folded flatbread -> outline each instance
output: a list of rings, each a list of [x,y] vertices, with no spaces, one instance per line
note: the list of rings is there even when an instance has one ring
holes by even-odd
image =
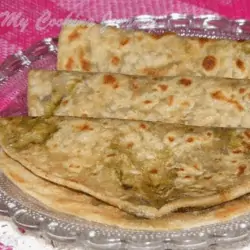
[[[148,218],[154,218],[162,216],[183,207],[209,207],[242,196],[250,191],[250,130],[242,129],[206,128],[146,122],[102,119],[89,119],[53,117],[47,119],[41,118],[27,118],[0,119],[0,138],[2,147],[8,155],[22,164],[35,174],[48,180],[73,189],[81,191],[135,215]]]
[[[134,75],[141,75],[164,76],[186,75],[211,76],[237,78],[249,78],[250,74],[250,41],[244,41],[216,40],[200,38],[181,37],[173,33],[154,34],[140,31],[119,29],[114,27],[107,27],[97,24],[89,23],[76,25],[68,23],[63,26],[59,38],[58,59],[57,68],[60,70],[92,72],[115,72]]]
[[[136,229],[151,230],[155,231],[160,230],[182,229],[226,221],[237,216],[242,215],[250,211],[250,197],[246,195],[236,200],[228,202],[222,205],[199,211],[186,212],[176,212],[157,219],[150,219],[150,220],[134,216],[83,193],[74,191],[52,183],[40,178],[33,174],[16,161],[15,161],[2,152],[0,154],[0,168],[9,179],[25,193],[31,196],[39,201],[48,208],[57,212],[61,212],[79,217],[91,221],[128,229]]]
[[[46,115],[88,117],[101,118],[112,118],[138,120],[155,121],[201,126],[230,127],[241,127],[250,128],[250,80],[246,79],[230,79],[209,77],[160,77],[156,78],[141,76],[132,76],[119,74],[103,73],[89,73],[58,71],[51,71],[37,70],[29,72],[28,91],[28,105],[29,115],[34,116],[42,116]]]

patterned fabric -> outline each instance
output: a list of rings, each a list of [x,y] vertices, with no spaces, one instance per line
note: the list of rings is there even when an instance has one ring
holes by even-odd
[[[0,63],[9,55],[20,49],[26,48],[35,42],[47,37],[54,37],[58,35],[63,19],[68,18],[87,19],[85,20],[99,21],[112,18],[126,18],[138,15],[145,14],[162,15],[174,12],[178,13],[201,14],[219,14],[227,16],[231,18],[246,18],[250,19],[250,0],[35,0],[12,0],[10,1],[0,1]]]

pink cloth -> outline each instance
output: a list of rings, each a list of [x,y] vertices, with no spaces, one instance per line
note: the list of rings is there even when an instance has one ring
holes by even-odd
[[[9,55],[14,53],[20,49],[26,48],[35,42],[47,37],[54,37],[58,35],[62,21],[66,18],[73,18],[97,21],[113,18],[125,18],[143,14],[163,15],[174,12],[178,13],[201,14],[219,14],[227,16],[231,18],[241,18],[250,19],[250,0],[35,0],[9,0],[7,1],[0,1],[0,63]]]

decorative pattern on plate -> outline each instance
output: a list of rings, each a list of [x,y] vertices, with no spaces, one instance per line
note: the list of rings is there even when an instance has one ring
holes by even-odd
[[[38,202],[34,199],[26,195],[16,187],[2,174],[0,174],[0,214],[9,215],[18,226],[32,230],[40,230],[45,232],[46,236],[56,241],[73,242],[73,245],[80,245],[85,249],[131,249],[207,249],[210,245],[214,250],[216,245],[229,245],[235,249],[239,247],[238,242],[241,241],[242,246],[250,242],[249,232],[250,228],[250,216],[242,216],[227,223],[213,225],[186,230],[178,231],[154,232],[153,233],[140,231],[126,230],[87,221],[71,216],[64,214],[56,213],[45,208]],[[0,67],[0,115],[2,116],[27,114],[26,100],[27,74],[29,69],[54,69],[56,64],[57,45],[56,47],[57,38],[47,38],[25,51],[19,52],[8,58]],[[222,17],[210,15],[202,16],[195,16],[176,14],[172,14],[167,16],[140,16],[127,20],[108,20],[102,24],[131,29],[141,29],[153,32],[174,31],[181,35],[217,38],[240,39],[250,39],[250,22],[243,20],[228,20]]]

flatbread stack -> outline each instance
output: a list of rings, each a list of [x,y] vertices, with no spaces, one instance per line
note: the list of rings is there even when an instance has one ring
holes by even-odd
[[[89,220],[128,229],[161,230],[184,229],[228,220],[250,211],[250,72],[250,42],[181,37],[173,33],[156,34],[85,23],[76,25],[65,24],[60,34],[59,41],[57,71],[31,70],[28,77],[28,117],[0,118],[0,144],[3,150],[0,154],[0,168],[9,179],[28,195],[32,196],[49,208]]]

